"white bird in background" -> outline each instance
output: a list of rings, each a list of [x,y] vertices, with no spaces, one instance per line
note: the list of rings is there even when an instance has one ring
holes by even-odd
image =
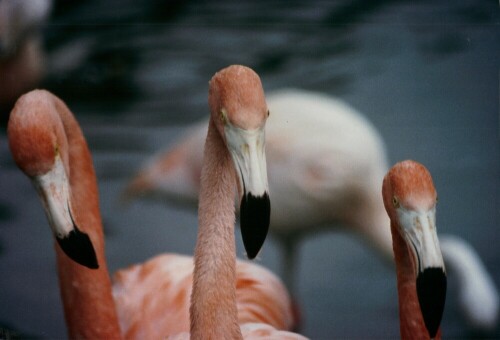
[[[38,85],[45,71],[45,60],[41,40],[41,28],[49,16],[52,6],[52,0],[1,0],[0,5],[0,85],[0,109],[6,108],[8,112],[15,101],[20,95]]]
[[[380,197],[382,180],[388,168],[385,146],[381,137],[374,126],[364,117],[342,101],[317,93],[291,89],[276,92],[267,96],[270,115],[266,128],[266,151],[270,194],[273,202],[270,229],[284,247],[284,281],[291,292],[296,294],[293,284],[295,275],[297,246],[302,237],[323,228],[341,227],[362,236],[376,251],[392,263],[393,253],[389,221]],[[191,128],[180,142],[148,162],[126,188],[124,198],[129,199],[139,196],[165,198],[170,201],[180,201],[196,208],[198,195],[204,143],[207,129],[207,122],[202,122]],[[482,331],[496,327],[498,313],[498,291],[474,250],[458,238],[441,237],[443,256],[451,271],[459,280],[459,297],[464,316],[472,327]],[[470,266],[453,265],[458,261],[466,261]],[[466,269],[470,275],[463,275]]]
[[[479,256],[469,243],[458,237],[453,235],[440,235],[440,240],[441,248],[447,268],[448,272],[457,277],[459,284],[459,303],[466,316],[467,321],[470,327],[483,331],[494,330],[497,325],[499,309],[499,298],[497,289],[491,277]]]

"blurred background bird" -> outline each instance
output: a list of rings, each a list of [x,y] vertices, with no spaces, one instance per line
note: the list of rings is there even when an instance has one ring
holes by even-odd
[[[6,117],[19,96],[39,85],[46,71],[46,56],[43,48],[42,31],[49,17],[52,7],[52,0],[2,0],[0,6],[0,114],[6,122]]]

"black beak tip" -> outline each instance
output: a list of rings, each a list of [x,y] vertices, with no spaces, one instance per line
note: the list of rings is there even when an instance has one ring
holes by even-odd
[[[90,239],[87,234],[82,232],[75,228],[66,237],[62,238],[55,237],[56,239],[62,249],[71,259],[80,264],[91,269],[98,269],[99,267],[96,254],[94,248]]]
[[[243,195],[240,208],[240,226],[244,245],[249,259],[254,259],[259,252],[267,236],[270,220],[270,200],[267,193],[261,196],[255,196],[250,193]]]
[[[428,268],[417,275],[417,294],[425,325],[429,333],[430,338],[434,338],[438,332],[444,310],[447,282],[446,275],[443,269],[435,267],[433,268]]]

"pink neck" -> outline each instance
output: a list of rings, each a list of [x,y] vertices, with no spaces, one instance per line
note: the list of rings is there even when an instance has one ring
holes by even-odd
[[[114,301],[112,295],[112,287],[108,272],[105,256],[103,231],[99,208],[99,202],[96,178],[90,153],[85,140],[78,124],[66,106],[62,101],[55,99],[55,104],[64,126],[69,147],[70,181],[72,196],[72,207],[73,217],[80,230],[88,234],[91,239],[97,254],[99,269],[95,270],[88,269],[76,263],[67,257],[56,243],[55,245],[57,257],[60,286],[69,338],[108,338],[119,339],[121,336]]]
[[[401,339],[428,339],[429,335],[422,316],[416,291],[416,279],[413,265],[406,243],[398,231],[394,222],[391,222],[391,228],[393,240],[393,247],[396,265],[400,324],[400,333]],[[435,339],[441,339],[441,331],[439,330]]]
[[[236,298],[236,276],[235,271],[236,263],[234,233],[235,214],[234,209],[235,185],[236,187],[234,168],[228,151],[211,118],[207,135],[201,179],[199,206],[199,230],[195,253],[195,264],[190,312],[191,316],[191,335],[193,339],[205,338],[210,339],[221,339],[226,338],[237,339],[242,337],[237,317]]]

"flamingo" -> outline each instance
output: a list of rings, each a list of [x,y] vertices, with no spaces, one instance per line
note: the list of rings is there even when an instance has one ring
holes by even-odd
[[[49,224],[57,241],[56,250],[60,288],[69,338],[106,339],[131,338],[152,339],[189,330],[189,303],[192,287],[194,263],[192,257],[174,254],[161,254],[147,261],[119,271],[114,275],[112,284],[108,272],[104,249],[104,238],[100,213],[97,183],[90,152],[83,134],[74,116],[62,100],[45,90],[35,90],[20,97],[11,113],[8,125],[8,136],[11,153],[17,165],[32,181],[43,203]],[[243,261],[236,261],[236,298],[239,322],[265,322],[279,329],[290,329],[294,327],[294,319],[290,299],[285,287],[277,277],[263,267]]]
[[[400,333],[402,339],[441,339],[440,324],[444,308],[446,292],[446,273],[437,235],[435,219],[437,196],[429,171],[419,163],[410,160],[398,163],[392,167],[384,178],[382,191],[384,206],[390,218],[390,229],[392,234],[394,254],[396,266],[400,322]]]
[[[0,82],[2,86],[0,90],[0,107],[9,109],[19,96],[28,90],[33,89],[40,81],[44,72],[44,54],[41,45],[39,30],[41,26],[48,17],[52,6],[52,0],[2,0],[0,4]]]
[[[249,323],[240,325],[237,315],[235,291],[235,265],[236,253],[234,235],[235,214],[234,207],[235,196],[240,198],[241,231],[244,245],[249,258],[254,258],[258,253],[266,237],[269,224],[270,213],[265,152],[264,126],[269,114],[259,76],[252,69],[239,65],[232,65],[216,73],[209,82],[209,96],[210,118],[203,158],[198,215],[199,228],[195,250],[195,264],[190,311],[190,334],[185,333],[175,339],[189,338],[194,339],[240,339],[244,338],[279,339],[305,339],[301,335],[277,330],[266,323]]]
[[[267,96],[271,115],[266,127],[267,153],[269,160],[269,183],[273,198],[273,213],[271,217],[271,229],[283,243],[285,250],[284,281],[293,293],[295,255],[298,242],[304,234],[314,232],[332,222],[346,224],[365,237],[392,262],[390,234],[382,227],[389,223],[378,194],[378,188],[387,168],[385,151],[382,140],[376,130],[365,118],[343,103],[324,96],[293,90],[285,90]],[[163,196],[169,199],[179,200],[195,206],[199,191],[203,144],[203,136],[206,132],[206,121],[195,125],[178,145],[153,160],[133,179],[125,191],[125,197],[130,198],[141,195]],[[352,210],[352,202],[358,202],[359,209]]]
[[[270,161],[268,167],[270,190],[273,196],[273,212],[270,223],[270,229],[284,248],[283,279],[291,294],[296,296],[294,283],[298,243],[306,235],[315,233],[322,228],[342,227],[361,236],[373,249],[389,262],[393,261],[392,241],[390,231],[385,227],[389,222],[380,197],[380,184],[388,168],[386,152],[383,140],[374,126],[363,116],[354,109],[340,100],[321,94],[293,89],[283,89],[266,96],[271,114],[266,127],[266,153]],[[196,206],[200,184],[203,143],[207,128],[206,120],[189,127],[182,140],[166,151],[160,153],[148,162],[130,182],[123,193],[126,200],[142,196],[148,198],[162,198],[192,207]],[[441,248],[449,270],[457,274],[459,293],[460,304],[465,318],[474,329],[485,330],[495,329],[497,323],[499,306],[498,291],[475,250],[463,240],[455,236],[442,235]],[[454,265],[459,258],[471,264],[467,267]]]

